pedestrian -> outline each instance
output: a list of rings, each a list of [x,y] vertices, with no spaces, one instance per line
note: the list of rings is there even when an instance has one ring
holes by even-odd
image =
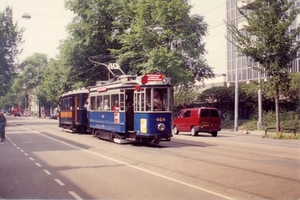
[[[1,142],[4,142],[5,140],[5,127],[7,123],[7,122],[6,118],[2,112],[0,114],[0,126],[1,126],[0,130]]]

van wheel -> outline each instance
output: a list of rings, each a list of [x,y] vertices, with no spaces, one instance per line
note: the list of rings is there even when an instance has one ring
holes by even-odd
[[[191,130],[191,135],[193,136],[197,136],[198,134],[198,132],[196,132],[194,127],[192,127]]]
[[[176,126],[174,126],[173,128],[173,132],[176,136],[179,132]]]
[[[216,131],[214,131],[210,134],[212,134],[212,137],[217,137],[218,132]]]

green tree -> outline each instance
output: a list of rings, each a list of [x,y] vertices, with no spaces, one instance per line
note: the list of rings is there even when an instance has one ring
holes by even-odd
[[[18,65],[15,63],[16,55],[20,52],[18,47],[22,41],[22,36],[24,29],[18,30],[17,24],[13,24],[13,18],[12,11],[11,7],[6,7],[4,11],[0,13],[0,92],[2,96],[9,91],[13,81],[14,75],[16,74]]]
[[[96,80],[107,80],[108,70],[103,66],[98,66],[90,62],[88,58],[92,56],[101,54],[105,55],[110,54],[116,56],[122,68],[125,73],[137,74],[149,72],[160,71],[166,76],[171,78],[174,85],[178,85],[182,84],[189,85],[197,79],[199,80],[204,77],[210,77],[214,74],[203,57],[206,52],[201,38],[207,34],[207,24],[203,21],[203,17],[196,15],[190,16],[190,10],[191,6],[184,0],[176,0],[172,1],[160,0],[128,1],[130,0],[105,0],[91,1],[69,0],[66,3],[66,7],[75,13],[74,21],[67,27],[71,36],[60,45],[60,56],[61,64],[70,69],[68,76],[69,82],[81,82],[85,86],[94,84]],[[153,31],[154,26],[162,26],[164,30],[163,34],[158,34]],[[101,63],[110,62],[116,62],[105,58]]]
[[[69,70],[65,68],[61,65],[60,65],[59,61],[54,59],[50,59],[45,70],[43,72],[43,79],[41,83],[41,86],[43,89],[44,94],[46,98],[47,102],[49,102],[50,106],[56,106],[58,102],[59,98],[59,96],[65,92],[66,91],[68,91],[72,89],[68,83],[66,82],[66,78],[68,71]]]
[[[60,50],[60,55],[59,60],[60,64],[69,69],[67,76],[69,83],[77,84],[85,86],[92,85],[98,80],[107,80],[108,70],[103,66],[97,66],[89,61],[89,57],[101,54],[110,54],[109,49],[118,47],[118,42],[112,39],[113,29],[112,23],[117,16],[115,14],[114,5],[111,0],[84,1],[78,0],[67,0],[65,4],[66,8],[74,12],[75,16],[72,22],[68,25],[67,30],[69,33],[69,37],[63,41],[59,48]],[[102,61],[106,63],[106,60]]]
[[[193,106],[193,104],[197,97],[198,92],[197,91],[194,87],[191,87],[187,88],[181,88],[176,91],[174,95],[174,106],[176,109],[180,109],[186,107]]]
[[[39,109],[42,105],[46,106],[50,104],[49,103],[45,95],[44,88],[43,88],[41,83],[43,82],[45,70],[46,70],[48,62],[48,58],[47,55],[39,53],[34,53],[33,55],[28,57],[21,63],[22,69],[22,71],[15,80],[14,83],[12,87],[15,93],[19,93],[21,92],[34,94],[37,98]],[[39,116],[40,118],[41,114],[39,111]]]
[[[112,53],[118,57],[118,61],[123,65],[130,66],[131,73],[161,72],[172,79],[173,85],[183,85],[188,86],[196,80],[200,80],[204,77],[210,77],[215,76],[203,57],[206,52],[201,38],[207,34],[207,25],[204,21],[203,16],[195,15],[190,16],[190,12],[191,6],[185,0],[175,0],[171,1],[161,0],[148,0],[138,1],[120,0],[119,3],[119,10],[117,20],[113,23],[116,26],[115,37],[122,45],[120,49],[112,49]],[[159,33],[155,32],[155,28],[159,26],[163,28],[163,32]]]
[[[300,26],[291,31],[289,29],[299,13],[299,9],[291,7],[294,5],[295,1],[279,0],[245,0],[247,5],[246,10],[242,9],[239,9],[240,14],[247,20],[248,24],[241,31],[231,22],[227,22],[227,28],[231,35],[228,39],[237,49],[240,54],[249,57],[252,61],[260,64],[260,68],[255,67],[259,72],[267,74],[269,82],[274,95],[276,112],[276,127],[277,131],[280,131],[280,109],[279,105],[280,85],[289,85],[288,73],[293,59],[295,59],[297,52],[300,46],[296,42],[296,37],[300,32]]]
[[[300,113],[300,72],[296,72],[298,73],[292,73],[291,76],[291,86],[289,92],[290,96],[289,97],[290,99],[297,102],[297,112]]]

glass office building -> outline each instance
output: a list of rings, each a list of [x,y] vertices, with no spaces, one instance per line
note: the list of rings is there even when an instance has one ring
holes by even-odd
[[[252,65],[246,57],[237,57],[236,50],[234,46],[231,42],[227,41],[227,79],[229,84],[235,82],[236,70],[238,74],[238,82],[248,82],[255,81],[259,78],[258,71],[252,69]],[[243,25],[247,25],[247,20],[238,12],[237,6],[241,8],[245,8],[246,10],[247,5],[241,0],[226,0],[226,15],[227,21],[231,21],[237,27],[242,30]],[[291,72],[300,72],[300,58],[293,61],[292,65]],[[300,22],[300,14],[298,16],[290,28],[291,30],[296,28],[296,27]],[[295,7],[300,7],[300,0],[295,2]],[[228,31],[226,36],[231,39],[231,37]],[[263,74],[261,74],[261,78],[264,78],[266,76]],[[300,40],[300,36],[296,39]],[[237,70],[235,69],[237,64]]]

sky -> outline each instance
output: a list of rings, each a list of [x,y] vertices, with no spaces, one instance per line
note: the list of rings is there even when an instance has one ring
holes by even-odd
[[[72,21],[72,12],[64,8],[64,0],[0,0],[0,9],[1,13],[5,9],[6,5],[13,7],[13,13],[14,21],[18,23],[18,27],[26,28],[22,38],[26,41],[22,44],[23,51],[19,57],[20,61],[21,61],[27,57],[33,55],[33,53],[44,53],[51,57],[55,58],[59,52],[58,50],[59,42],[67,37],[66,26]],[[206,61],[213,69],[215,74],[226,73],[226,25],[223,23],[226,18],[226,0],[190,0],[190,3],[193,7],[190,14],[197,14],[204,16],[204,20],[208,25],[208,35],[204,37],[204,41],[206,44],[206,49],[207,53],[205,56]],[[31,19],[25,19],[21,17],[26,13],[31,14]]]

